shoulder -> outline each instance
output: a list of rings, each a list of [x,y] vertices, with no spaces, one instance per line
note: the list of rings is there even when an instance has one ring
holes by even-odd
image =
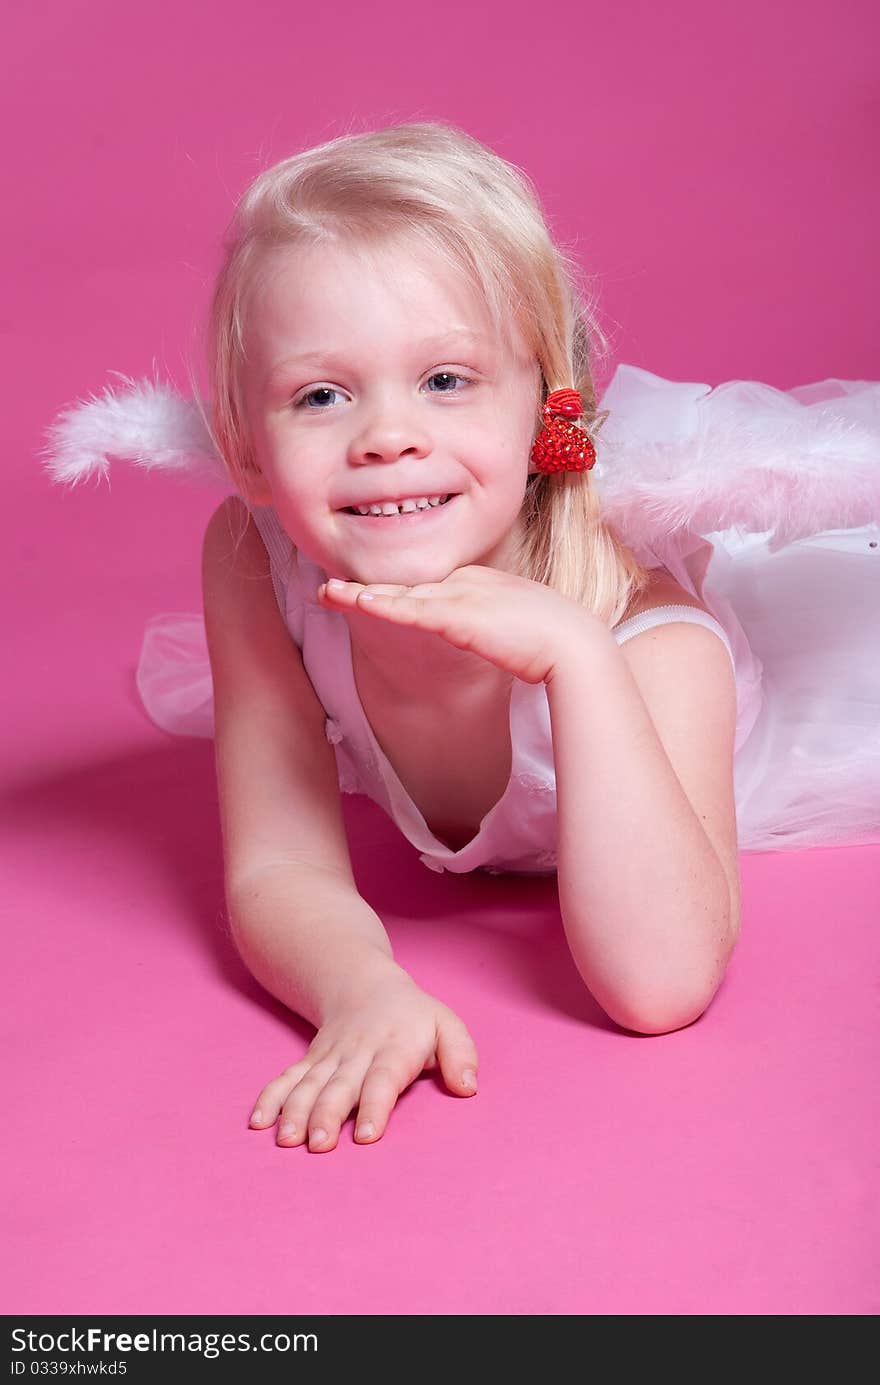
[[[706,657],[720,667],[723,676],[732,676],[731,654],[717,630],[693,620],[676,620],[674,613],[640,631],[624,631],[618,644],[631,666],[636,661],[644,668],[659,668],[660,664],[674,662],[685,665],[681,670],[685,675],[690,671],[687,664],[700,665]],[[716,620],[704,602],[683,588],[664,568],[650,570],[648,584],[630,603],[622,619],[612,632],[635,618],[669,606],[685,606]]]
[[[619,642],[620,649],[634,673],[647,685],[653,682],[655,697],[674,696],[675,682],[712,677],[713,670],[723,698],[730,702],[730,689],[735,686],[731,655],[717,631],[694,621],[670,619],[627,637]],[[689,607],[713,618],[705,603],[686,590],[663,568],[651,570],[649,583],[630,604],[620,624],[656,609],[672,605]]]
[[[281,665],[289,669],[291,648],[296,648],[276,593],[270,557],[251,511],[237,496],[229,496],[214,510],[207,523],[203,539],[201,571],[204,621],[213,673],[222,671],[226,685],[234,681],[237,687],[250,675],[245,665],[264,671]]]
[[[203,537],[201,559],[203,593],[206,605],[226,604],[234,600],[243,600],[257,586],[271,587],[271,564],[267,550],[248,507],[238,496],[232,495],[225,498],[212,513],[207,523]]]
[[[243,535],[248,529],[255,530],[255,526],[247,506],[237,495],[229,495],[223,499],[212,513],[207,523],[205,534],[206,540],[216,544],[224,539]]]
[[[629,604],[620,623],[658,607],[672,604],[689,606],[708,612],[704,603],[687,591],[663,568],[650,569],[648,584]]]
[[[213,571],[224,571],[239,578],[268,577],[269,565],[267,550],[251,513],[246,504],[235,494],[225,498],[212,513],[206,526],[202,546],[203,568]]]

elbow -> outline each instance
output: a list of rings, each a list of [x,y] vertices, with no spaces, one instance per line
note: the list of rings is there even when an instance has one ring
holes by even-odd
[[[644,1036],[653,1036],[671,1033],[693,1024],[708,1008],[714,995],[713,992],[705,997],[684,1003],[671,1000],[666,1001],[654,999],[650,1005],[615,1007],[614,1011],[608,1010],[611,1017],[620,1027]]]
[[[671,1035],[677,1029],[685,1029],[708,1010],[715,995],[715,990],[684,998],[677,996],[653,996],[636,1004],[616,1004],[606,1007],[608,1014],[621,1029],[628,1029],[639,1035]]]
[[[713,964],[697,977],[691,977],[687,986],[679,984],[664,986],[638,986],[630,995],[615,998],[614,1002],[604,1007],[611,1018],[623,1028],[642,1035],[651,1036],[671,1033],[690,1026],[706,1012],[720,987],[737,940],[738,930],[730,929],[724,946],[713,960]]]

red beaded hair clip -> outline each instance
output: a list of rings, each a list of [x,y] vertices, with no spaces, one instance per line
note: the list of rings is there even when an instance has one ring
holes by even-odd
[[[540,473],[555,474],[561,471],[583,471],[591,469],[596,461],[596,450],[589,435],[569,421],[584,415],[583,404],[579,392],[573,389],[565,388],[550,392],[543,407],[543,425],[534,441],[531,453],[531,461]]]

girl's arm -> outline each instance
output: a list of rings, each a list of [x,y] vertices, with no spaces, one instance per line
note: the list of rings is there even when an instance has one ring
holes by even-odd
[[[558,849],[557,872],[563,921],[574,959],[586,984],[609,1014],[625,1027],[648,1033],[666,1032],[691,1022],[706,1008],[722,977],[736,938],[739,888],[732,763],[737,695],[726,645],[707,627],[675,622],[630,638],[621,650],[609,627],[582,606],[540,583],[483,565],[464,565],[441,582],[414,585],[345,583],[318,593],[328,606],[369,610],[378,618],[430,631],[531,683],[544,682],[550,707],[557,786]]]
[[[736,941],[739,923],[739,886],[732,763],[736,712],[735,684],[729,654],[715,633],[699,625],[673,622],[642,633],[619,646],[608,628],[590,620],[546,683],[556,767],[558,836],[557,873],[561,911],[567,938],[580,974],[599,1003],[620,1025],[644,1033],[664,1033],[690,1023],[706,1009],[719,985]]]
[[[313,865],[281,861],[262,866],[227,890],[227,904],[232,935],[244,963],[265,989],[319,1029],[330,1017],[360,999],[373,980],[381,980],[393,973],[407,975],[393,960],[391,944],[380,918],[359,892],[340,875]]]
[[[438,999],[425,993],[393,959],[391,945],[380,918],[357,891],[348,851],[334,753],[325,736],[325,714],[281,616],[273,593],[266,549],[240,501],[232,498],[219,507],[206,527],[202,566],[205,624],[214,687],[215,753],[223,843],[225,889],[232,936],[247,968],[269,992],[318,1028],[306,1055],[263,1088],[250,1124],[263,1128],[279,1121],[278,1143],[331,1150],[353,1106],[359,1110],[358,1138],[369,1141],[381,1137],[399,1093],[425,1068],[440,1066],[447,1087],[457,1095],[473,1095],[478,1059],[474,1042],[461,1020]],[[237,549],[233,537],[247,517],[247,527]]]

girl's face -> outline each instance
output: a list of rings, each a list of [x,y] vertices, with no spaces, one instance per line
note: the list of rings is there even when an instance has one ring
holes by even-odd
[[[540,401],[541,370],[518,335],[510,347],[492,338],[484,307],[444,265],[432,264],[399,243],[368,249],[349,246],[282,248],[270,252],[265,279],[254,294],[247,325],[247,362],[243,384],[248,420],[262,477],[246,493],[253,504],[272,504],[292,542],[329,574],[365,583],[416,583],[441,580],[456,568],[470,563],[507,567],[529,471],[529,453]],[[398,521],[351,515],[346,507],[408,497],[457,496],[444,507]]]

